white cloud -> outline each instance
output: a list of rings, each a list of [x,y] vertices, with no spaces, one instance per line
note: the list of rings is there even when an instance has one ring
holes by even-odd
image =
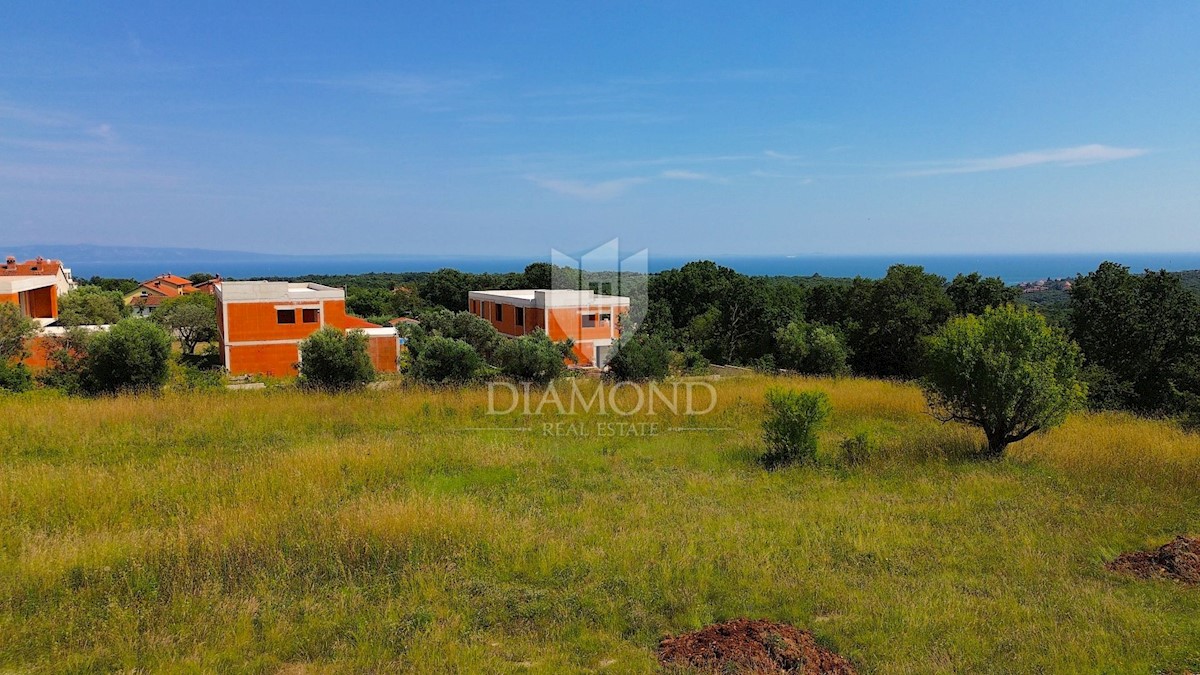
[[[290,80],[298,83],[338,89],[356,90],[387,97],[415,105],[427,105],[462,95],[477,85],[494,77],[485,75],[431,76],[407,73],[383,72],[374,72],[325,78],[309,78]]]
[[[599,201],[613,198],[625,193],[634,186],[648,182],[650,179],[642,177],[634,177],[622,178],[590,183],[582,181],[563,179],[542,178],[530,176],[528,179],[539,186],[557,193],[582,199]]]
[[[599,201],[611,199],[623,195],[633,187],[661,180],[724,182],[719,178],[696,171],[678,170],[666,170],[654,176],[641,176],[625,177],[593,182],[532,176],[525,177],[540,187],[565,195],[587,200]]]
[[[1061,166],[1081,166],[1137,157],[1149,153],[1147,149],[1114,147],[1098,144],[1090,144],[1074,147],[1022,152],[997,157],[937,162],[931,168],[908,171],[900,174],[906,176],[921,176],[983,172],[1013,169],[1044,165]]]
[[[664,179],[675,180],[706,181],[712,181],[717,179],[707,174],[685,170],[665,170],[659,176]]]

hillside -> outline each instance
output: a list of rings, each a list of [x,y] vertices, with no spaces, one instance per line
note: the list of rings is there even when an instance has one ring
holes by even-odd
[[[914,387],[868,380],[782,380],[754,377],[718,382],[718,406],[704,418],[659,414],[660,434],[648,436],[596,436],[597,416],[489,417],[486,390],[438,391],[403,389],[333,397],[288,391],[198,393],[149,399],[0,398],[0,414],[6,421],[0,511],[0,669],[75,670],[322,671],[653,672],[655,647],[662,636],[738,616],[763,617],[804,626],[867,672],[1178,672],[1199,667],[1200,593],[1172,582],[1130,580],[1105,571],[1104,563],[1123,551],[1160,545],[1177,533],[1200,531],[1200,439],[1165,423],[1114,415],[1077,415],[1062,428],[1016,445],[1014,458],[982,463],[968,457],[980,439],[972,431],[933,422]],[[821,441],[822,464],[767,473],[755,462],[764,389],[779,384],[829,391],[836,413]],[[861,467],[838,464],[838,442],[859,430],[873,434],[880,450]],[[558,436],[542,436],[543,424],[583,422],[584,437],[557,426]]]

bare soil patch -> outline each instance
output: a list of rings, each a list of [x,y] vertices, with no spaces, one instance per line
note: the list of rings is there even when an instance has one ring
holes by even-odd
[[[1105,566],[1111,571],[1130,575],[1144,579],[1170,579],[1191,585],[1200,584],[1200,539],[1178,536],[1173,540],[1153,551],[1138,551],[1123,554]]]
[[[858,673],[847,659],[819,645],[811,633],[787,624],[758,619],[740,618],[707,626],[699,630],[663,639],[658,648],[659,663],[666,668],[692,668],[703,672],[730,673],[823,675],[854,675]]]

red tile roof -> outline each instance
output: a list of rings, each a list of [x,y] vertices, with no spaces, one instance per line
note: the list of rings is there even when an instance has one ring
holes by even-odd
[[[9,256],[6,260],[4,265],[0,266],[0,275],[7,276],[28,276],[57,275],[62,267],[62,262],[57,260],[49,260],[42,258],[18,263],[14,257]]]

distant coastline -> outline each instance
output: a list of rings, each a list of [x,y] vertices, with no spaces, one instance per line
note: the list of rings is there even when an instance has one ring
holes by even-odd
[[[355,274],[371,272],[425,272],[447,267],[475,273],[521,271],[530,261],[547,260],[549,256],[441,256],[425,255],[301,256],[191,249],[47,245],[11,247],[1,252],[24,258],[39,256],[64,259],[77,278],[96,276],[144,279],[169,271],[178,274],[206,272],[237,278],[301,276],[307,274]],[[950,278],[959,273],[979,272],[986,276],[998,276],[1010,283],[1065,278],[1092,271],[1105,259],[1124,264],[1139,273],[1143,268],[1177,271],[1200,269],[1200,253],[1095,253],[1091,254],[906,255],[774,255],[650,256],[651,272],[677,268],[690,261],[708,259],[748,275],[850,277],[882,278],[889,265],[898,263],[922,265],[926,270]]]

